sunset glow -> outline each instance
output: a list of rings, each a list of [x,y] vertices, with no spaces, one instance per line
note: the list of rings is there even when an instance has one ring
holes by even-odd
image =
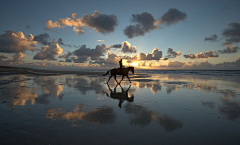
[[[119,62],[122,58],[124,66],[130,65],[144,69],[201,69],[233,70],[240,69],[239,47],[240,39],[239,35],[240,23],[239,19],[237,15],[240,11],[237,6],[240,5],[240,1],[229,1],[225,0],[216,4],[213,0],[206,4],[211,6],[206,9],[204,1],[199,1],[199,7],[193,11],[188,5],[196,5],[195,1],[184,2],[179,4],[178,0],[147,2],[139,3],[139,7],[134,7],[136,4],[133,0],[124,7],[130,11],[119,12],[110,6],[122,6],[121,1],[103,1],[103,3],[93,0],[84,3],[78,2],[71,3],[57,2],[58,8],[52,4],[48,4],[48,11],[44,11],[45,4],[37,1],[27,5],[14,0],[14,9],[10,2],[0,2],[2,7],[1,12],[1,20],[5,20],[0,25],[0,66],[12,66],[36,68],[66,69],[70,68],[77,69],[107,69],[119,67]],[[203,22],[209,22],[207,26],[199,25]],[[72,9],[65,9],[70,5]],[[145,9],[138,9],[141,7],[145,7]],[[93,4],[99,7],[93,7],[92,4]],[[13,10],[10,14],[8,10]],[[17,16],[10,20],[14,15]]]

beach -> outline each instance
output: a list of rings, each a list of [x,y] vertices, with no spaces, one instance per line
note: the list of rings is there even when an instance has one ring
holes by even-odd
[[[2,144],[6,145],[11,144],[197,144],[229,144],[234,145],[240,144],[239,136],[240,132],[240,76],[234,76],[194,75],[184,74],[169,74],[137,73],[129,75],[131,84],[126,77],[120,84],[116,83],[113,78],[106,85],[109,75],[101,76],[107,72],[70,71],[44,70],[17,68],[9,68],[5,67],[0,69],[0,130],[1,134],[0,139]],[[120,82],[120,76],[116,78]]]

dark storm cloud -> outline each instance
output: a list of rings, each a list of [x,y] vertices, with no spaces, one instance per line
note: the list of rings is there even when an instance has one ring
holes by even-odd
[[[185,20],[187,18],[187,14],[184,12],[179,11],[178,9],[172,8],[170,9],[169,9],[167,13],[165,13],[162,17],[161,15],[160,21],[161,25],[163,23],[169,26],[170,25],[177,23],[177,22]]]
[[[10,53],[14,53],[25,52],[27,50],[35,51],[36,50],[36,46],[37,42],[32,39],[34,38],[32,34],[29,34],[27,39],[25,36],[21,31],[17,32],[9,30],[5,30],[5,34],[1,34],[0,37],[0,52]]]
[[[168,48],[167,53],[169,54],[165,57],[170,58],[175,58],[179,56],[181,56],[181,54],[178,50],[178,52],[174,51],[173,50],[172,48]]]
[[[124,33],[127,37],[128,35],[128,38],[132,38],[138,36],[142,36],[146,33],[151,31],[152,30],[157,29],[159,27],[158,22],[154,17],[152,14],[145,12],[141,14],[132,14],[132,17],[131,22],[135,22],[138,24],[134,25],[130,25],[128,26],[124,29]]]
[[[206,41],[217,42],[218,40],[217,41],[218,36],[216,35],[212,35],[209,37],[205,37],[204,41]]]
[[[216,54],[215,55],[213,51],[212,51],[205,51],[207,52],[203,53],[202,52],[198,54],[194,55],[195,54],[188,54],[184,55],[185,58],[194,59],[203,59],[212,58],[216,58],[220,55]]]
[[[153,15],[149,13],[145,12],[144,12],[141,14],[132,14],[132,17],[130,21],[133,22],[137,23],[138,24],[128,26],[124,29],[124,33],[128,38],[132,38],[138,36],[144,36],[145,34],[146,33],[156,29],[160,27],[161,24],[171,25],[177,23],[177,22],[185,20],[187,17],[186,13],[179,11],[178,9],[172,8],[173,9],[169,9],[168,12],[163,15],[159,20],[155,19]]]
[[[100,56],[104,56],[103,55],[106,51],[106,47],[103,43],[100,47],[100,45],[97,45],[95,49],[86,48],[86,45],[83,45],[78,49],[73,52],[73,54],[77,56],[78,57],[84,56],[89,57],[91,57],[91,60],[95,60],[99,59]]]
[[[236,43],[240,42],[240,24],[236,22],[232,23],[229,23],[228,26],[229,28],[224,29],[222,35],[223,36],[227,38],[225,44],[229,44]]]
[[[235,46],[230,47],[232,46],[230,46],[225,49],[217,51],[222,54],[227,53],[227,54],[234,53],[238,52],[238,51],[240,48]]]
[[[156,48],[152,51],[153,52],[149,54],[148,52],[148,54],[142,53],[139,54],[139,60],[160,60],[162,57],[162,51],[161,51],[157,48]]]
[[[48,41],[48,37],[49,39],[50,37],[48,33],[43,33],[45,34],[40,34],[34,37],[34,41],[37,41],[43,44],[44,45],[48,45],[51,43]]]

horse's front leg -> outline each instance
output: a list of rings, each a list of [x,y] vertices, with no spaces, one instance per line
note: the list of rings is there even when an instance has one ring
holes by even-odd
[[[108,80],[107,83],[107,85],[110,79],[113,75],[111,75]]]
[[[131,84],[131,81],[129,77],[127,75],[127,77]]]
[[[118,82],[116,78],[116,75],[114,75],[114,78],[118,85]]]
[[[118,83],[120,84],[124,77],[124,75],[122,75],[122,78],[120,82]]]

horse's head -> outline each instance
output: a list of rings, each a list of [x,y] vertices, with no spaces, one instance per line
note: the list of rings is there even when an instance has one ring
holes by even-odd
[[[128,68],[134,75],[134,67],[128,67]]]

